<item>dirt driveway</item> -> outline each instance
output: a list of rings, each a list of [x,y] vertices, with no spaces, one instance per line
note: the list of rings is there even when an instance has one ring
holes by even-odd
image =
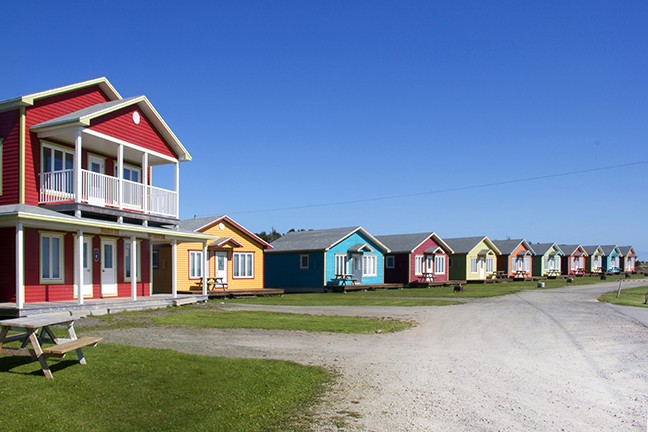
[[[126,329],[102,333],[109,342],[135,344],[152,347],[174,347],[184,352],[223,356],[284,359],[335,368],[341,374],[339,384],[323,404],[317,431],[337,430],[341,423],[346,431],[646,431],[648,406],[648,309],[614,307],[594,300],[599,294],[616,288],[616,283],[549,290],[531,291],[454,306],[418,308],[365,308],[347,307],[287,308],[294,312],[405,317],[415,319],[420,325],[406,332],[378,335],[349,335],[251,330],[157,329]],[[283,308],[259,307],[265,309],[287,310]]]

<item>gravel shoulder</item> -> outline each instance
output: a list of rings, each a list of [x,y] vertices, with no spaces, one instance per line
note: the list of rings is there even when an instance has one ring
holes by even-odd
[[[281,359],[328,367],[339,372],[340,379],[321,405],[315,431],[345,430],[350,431],[517,431],[525,430],[568,431],[646,431],[648,400],[648,309],[620,307],[597,302],[595,297],[618,287],[614,282],[549,290],[526,291],[502,297],[481,299],[460,305],[437,307],[318,307],[234,306],[226,307],[286,311],[303,313],[401,317],[415,320],[419,325],[407,331],[393,334],[359,335],[276,331],[175,328],[133,328],[97,332],[109,342],[172,349],[184,352],[218,356]]]

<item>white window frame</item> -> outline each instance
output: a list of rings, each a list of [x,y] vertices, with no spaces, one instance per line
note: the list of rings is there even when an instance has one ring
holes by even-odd
[[[395,267],[395,256],[391,255],[385,257],[385,267],[388,269],[394,269]]]
[[[363,277],[373,277],[377,276],[377,255],[373,254],[364,254],[362,257],[362,262],[363,266],[362,273]]]
[[[471,273],[477,273],[478,271],[478,258],[476,257],[471,257],[470,268]]]
[[[63,146],[57,145],[47,142],[41,141],[41,155],[40,171],[41,173],[50,172],[61,172],[71,170],[73,170],[73,167],[68,169],[65,168],[65,155],[66,153],[72,156],[72,162],[74,165],[74,150]],[[44,164],[45,160],[44,155],[44,149],[46,148],[50,149],[52,153],[52,165],[50,171],[44,171]],[[55,170],[54,167],[55,160],[54,155],[54,151],[59,151],[63,153],[62,166],[62,170]]]
[[[421,275],[423,274],[424,260],[424,255],[415,255],[415,275]]]
[[[254,252],[234,252],[233,257],[233,277],[237,279],[250,279],[254,278]]]
[[[158,249],[154,249],[152,250],[151,261],[151,265],[153,269],[158,269],[159,267],[159,251]]]
[[[446,256],[444,255],[435,255],[434,258],[434,273],[437,274],[445,274],[446,270]]]
[[[349,274],[348,266],[349,262],[348,258],[346,254],[335,254],[334,259],[334,269],[335,275]]]
[[[485,260],[486,264],[486,273],[493,273],[495,265],[494,264],[494,258],[488,257],[487,256]]]
[[[130,240],[126,239],[123,241],[124,245],[124,282],[131,282],[131,276],[127,274],[127,270],[130,274],[130,268],[129,270],[131,260],[130,251],[131,243],[130,245]],[[137,264],[137,282],[141,282],[142,269],[141,262],[142,251],[141,244],[142,244],[140,240],[136,240],[136,248],[137,256],[136,254]]]
[[[61,233],[41,232],[39,239],[39,279],[41,284],[59,283],[64,283],[64,271],[65,267],[64,262],[64,246],[65,234]],[[48,237],[49,241],[48,248],[49,250],[48,259],[49,274],[45,276],[43,274],[43,239]],[[53,277],[54,271],[54,266],[52,250],[52,239],[57,239],[59,243],[58,247],[59,251],[58,258],[59,256],[58,265],[58,277]]]
[[[123,163],[123,170],[137,171],[138,173],[139,178],[137,182],[134,183],[143,183],[142,178],[142,171],[141,167],[134,165]],[[114,177],[118,177],[118,161],[114,159]],[[133,181],[133,180],[124,178],[123,176],[124,180]]]
[[[301,254],[300,257],[300,269],[309,269],[309,260],[310,256],[307,254]]]
[[[189,252],[189,279],[198,279],[202,278],[203,272],[204,263],[203,258],[203,251],[191,250]]]

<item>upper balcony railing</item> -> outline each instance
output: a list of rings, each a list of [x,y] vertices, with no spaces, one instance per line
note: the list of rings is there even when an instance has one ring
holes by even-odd
[[[91,205],[102,207],[119,208],[154,215],[178,218],[177,192],[126,180],[121,180],[122,195],[120,205],[120,182],[119,178],[86,170],[81,170],[81,179],[80,202]],[[63,170],[40,174],[40,186],[39,203],[49,203],[75,201],[74,186],[74,177],[73,170]]]

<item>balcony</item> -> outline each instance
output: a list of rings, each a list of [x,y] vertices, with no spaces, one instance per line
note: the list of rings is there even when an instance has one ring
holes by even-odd
[[[40,174],[39,203],[44,204],[76,202],[93,206],[123,210],[156,216],[178,218],[177,192],[118,178],[86,170],[80,170],[81,176],[81,182],[78,200],[75,195],[74,186],[74,171],[70,169]]]

